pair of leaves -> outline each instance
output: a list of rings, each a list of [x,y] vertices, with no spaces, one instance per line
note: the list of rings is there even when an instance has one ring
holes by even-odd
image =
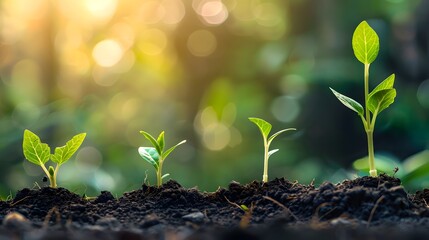
[[[367,107],[374,115],[379,113],[388,107],[393,103],[396,96],[396,90],[393,88],[395,76],[394,73],[388,77],[382,82],[369,94],[368,99]],[[350,109],[356,112],[361,116],[365,115],[364,114],[364,110],[361,104],[351,98],[339,93],[333,89],[330,88],[333,93],[341,103]]]
[[[294,128],[290,128],[281,130],[268,137],[271,130],[272,129],[272,125],[263,119],[250,117],[249,120],[255,124],[259,129],[263,137],[265,143],[266,143],[268,147],[274,139],[275,138],[282,133],[288,131],[293,130],[297,130]],[[268,156],[270,156],[279,150],[277,149],[275,149],[268,152]]]
[[[368,101],[367,105],[369,110],[374,114],[378,113],[382,111],[388,107],[393,103],[396,96],[396,91],[393,87],[395,78],[395,74],[392,74],[382,82],[370,93],[368,97]]]
[[[150,141],[153,146],[154,147],[140,147],[139,146],[138,151],[140,155],[144,160],[148,162],[153,166],[155,167],[156,171],[158,171],[159,167],[159,163],[160,159],[165,160],[166,157],[178,146],[186,142],[186,140],[184,140],[175,145],[164,152],[165,143],[164,136],[164,131],[161,132],[157,139],[156,139],[151,135],[148,133],[144,131],[140,131],[140,133],[144,135],[144,137]]]
[[[39,137],[31,131],[26,129],[24,132],[23,149],[24,155],[27,160],[39,166],[43,165],[50,159],[54,162],[60,165],[69,160],[74,153],[75,153],[82,143],[86,137],[86,133],[82,133],[75,136],[70,140],[64,146],[55,148],[54,154],[50,154],[50,148],[47,143],[42,143]]]

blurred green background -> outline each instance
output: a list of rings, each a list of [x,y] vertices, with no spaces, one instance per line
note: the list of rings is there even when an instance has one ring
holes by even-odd
[[[45,185],[41,168],[25,161],[22,152],[23,129],[30,129],[52,146],[61,146],[78,132],[88,132],[87,138],[79,151],[60,170],[58,184],[80,194],[95,195],[101,190],[109,190],[119,196],[124,192],[139,188],[145,179],[155,184],[155,171],[137,154],[137,147],[150,145],[138,131],[144,130],[154,135],[165,129],[167,147],[185,138],[188,142],[169,155],[163,171],[186,187],[198,186],[200,190],[213,191],[233,180],[245,183],[262,177],[263,144],[259,131],[247,118],[261,117],[273,124],[273,131],[296,126],[298,132],[281,135],[273,144],[272,148],[281,148],[270,160],[269,178],[284,177],[304,183],[341,180],[362,174],[353,168],[353,162],[367,154],[366,139],[361,121],[355,113],[342,106],[330,91],[330,87],[363,102],[363,66],[355,59],[351,46],[352,33],[361,20],[366,20],[378,33],[381,45],[378,59],[371,65],[370,82],[373,87],[390,74],[395,72],[398,95],[395,103],[378,117],[375,135],[375,148],[380,164],[389,163],[382,169],[390,174],[397,165],[401,176],[428,162],[429,130],[429,1],[407,0],[222,0],[1,0],[0,8],[0,194],[3,198],[21,188]],[[410,190],[429,186],[427,170],[406,183]]]

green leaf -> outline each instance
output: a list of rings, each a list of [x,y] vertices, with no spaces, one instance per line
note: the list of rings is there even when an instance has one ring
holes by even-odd
[[[375,88],[373,90],[370,94],[370,95],[377,92],[381,90],[390,89],[392,89],[394,85],[395,78],[395,74],[392,74],[384,80]]]
[[[186,140],[184,140],[180,142],[166,151],[162,154],[162,158],[165,160],[168,155],[178,146],[182,144],[186,143]]]
[[[165,174],[160,178],[163,179],[167,177],[171,175],[168,173],[166,174]]]
[[[409,184],[410,182],[420,180],[420,183],[422,182],[421,180],[424,178],[428,178],[429,176],[429,163],[425,163],[407,174],[401,178],[401,182],[403,182],[403,184]]]
[[[282,133],[287,131],[296,130],[295,128],[287,128],[289,129],[284,129],[279,131],[275,133],[271,136],[268,138],[268,143],[270,144],[271,141],[275,138]]]
[[[274,149],[268,152],[268,157],[269,157],[273,154],[279,151],[279,149]]]
[[[26,159],[31,162],[35,164],[40,166],[45,164],[49,159],[50,155],[50,147],[45,143],[41,143],[41,141],[39,137],[35,134],[29,130],[26,129],[24,132],[23,141],[23,152]]]
[[[265,140],[266,139],[267,139],[272,127],[272,125],[263,119],[250,117],[249,120],[255,124],[256,124],[262,134]]]
[[[363,116],[364,109],[363,108],[361,104],[360,104],[356,101],[350,98],[335,91],[334,89],[330,88],[333,93],[341,103],[352,110],[356,112],[361,116]]]
[[[148,139],[155,148],[157,151],[160,156],[162,153],[161,147],[159,145],[157,141],[153,136],[148,133],[144,131],[140,131],[140,133],[144,135],[146,139]]]
[[[55,152],[51,156],[52,161],[59,164],[62,164],[70,159],[72,155],[76,152],[81,145],[85,138],[86,137],[86,133],[82,133],[76,135],[70,140],[64,146],[55,148]]]
[[[388,107],[393,103],[396,96],[396,90],[392,88],[393,89],[387,89],[381,90],[375,93],[369,97],[368,102],[368,108],[373,114],[377,113],[378,114],[379,113]]]
[[[366,21],[362,21],[357,27],[354,32],[352,39],[352,46],[355,55],[358,60],[364,64],[369,64],[373,62],[376,58],[378,54],[379,50],[379,39],[377,33],[370,27]]]
[[[139,146],[138,151],[140,155],[144,160],[148,162],[158,171],[159,161],[159,155],[156,149],[152,147],[140,147]]]
[[[161,153],[162,152],[165,146],[164,133],[164,131],[162,131],[158,137],[157,142],[160,148]]]

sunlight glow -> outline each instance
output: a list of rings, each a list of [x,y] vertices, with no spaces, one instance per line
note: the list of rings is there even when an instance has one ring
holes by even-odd
[[[206,23],[216,25],[222,24],[228,17],[228,11],[224,4],[220,1],[208,1],[202,5],[201,10],[199,13],[202,17]]]
[[[94,59],[99,66],[106,67],[111,67],[118,63],[121,59],[123,55],[123,50],[121,45],[116,41],[112,39],[108,39],[100,42],[95,46],[93,50],[92,55]]]
[[[117,5],[117,0],[85,0],[85,6],[87,9],[91,14],[93,16],[99,19],[100,20],[107,20],[111,18],[115,13]]]

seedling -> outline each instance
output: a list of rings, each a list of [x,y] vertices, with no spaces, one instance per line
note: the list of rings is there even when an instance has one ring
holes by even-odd
[[[278,149],[274,149],[270,151],[269,148],[271,143],[274,139],[276,137],[282,133],[288,131],[293,130],[297,130],[294,128],[290,128],[281,130],[275,133],[269,137],[268,136],[271,130],[272,126],[271,124],[264,120],[259,118],[252,118],[252,117],[248,119],[255,124],[256,124],[260,131],[262,135],[264,143],[264,166],[263,179],[263,183],[268,182],[268,161],[270,156],[280,150]]]
[[[175,145],[164,152],[165,143],[164,138],[164,131],[161,132],[157,139],[148,133],[144,131],[139,132],[144,135],[144,137],[150,141],[153,147],[138,147],[138,151],[141,157],[148,162],[155,168],[157,177],[157,186],[162,186],[162,179],[168,176],[169,174],[162,175],[162,170],[163,164],[167,156],[178,146],[186,142],[186,140],[184,140]]]
[[[86,137],[86,133],[83,133],[76,135],[70,140],[64,146],[55,148],[54,154],[49,153],[51,152],[49,145],[41,142],[40,138],[35,134],[29,130],[26,129],[24,132],[23,147],[23,152],[26,159],[30,162],[40,166],[42,168],[50,182],[50,187],[55,188],[57,187],[56,179],[60,166],[69,160],[74,153],[75,153],[82,143]],[[52,165],[46,168],[45,164],[49,161],[50,158],[56,164],[55,169]]]
[[[347,107],[356,112],[360,117],[363,123],[366,132],[368,145],[368,150],[369,170],[370,176],[377,177],[377,172],[375,165],[374,156],[373,135],[376,119],[379,113],[388,107],[393,103],[396,96],[396,91],[393,87],[394,83],[395,75],[393,74],[388,77],[370,92],[369,91],[369,71],[370,65],[377,57],[379,50],[379,39],[377,33],[370,27],[366,21],[362,21],[355,30],[352,39],[352,48],[357,59],[364,64],[364,84],[365,110],[360,103],[346,96],[341,94],[330,88],[333,93],[338,99],[342,103]]]

